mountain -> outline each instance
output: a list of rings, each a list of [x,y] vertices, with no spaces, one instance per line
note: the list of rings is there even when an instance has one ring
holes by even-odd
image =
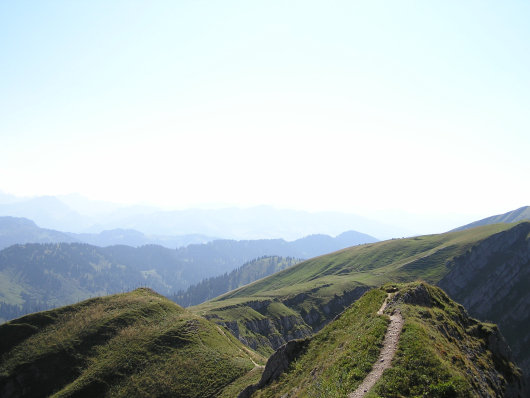
[[[160,235],[148,236],[139,231],[130,229],[123,229],[119,228],[111,230],[105,230],[98,233],[67,233],[72,237],[78,241],[90,244],[103,247],[115,245],[124,245],[136,247],[147,245],[159,245],[168,248],[176,248],[186,246],[192,244],[200,244],[209,242],[217,238],[203,236],[205,235],[195,234],[175,236],[166,236]]]
[[[34,198],[21,200],[21,201],[0,204],[0,215],[7,216],[28,218],[40,226],[57,230],[76,231],[80,231],[88,227],[91,223],[89,218],[78,213],[55,197],[51,196],[43,196]]]
[[[530,206],[525,206],[518,209],[502,214],[493,216],[473,222],[455,229],[452,231],[456,231],[463,230],[473,228],[478,226],[489,225],[499,223],[510,223],[527,220],[530,220]]]
[[[308,235],[321,233],[334,236],[348,230],[358,230],[380,238],[386,238],[400,236],[409,236],[415,232],[399,227],[352,214],[335,212],[308,212],[274,208],[269,206],[258,206],[247,208],[192,209],[180,210],[163,210],[155,207],[137,205],[131,206],[86,199],[79,195],[47,196],[31,198],[18,198],[8,195],[0,196],[0,215],[27,218],[33,220],[41,227],[69,232],[98,234],[102,231],[119,229],[140,231],[149,236],[166,236],[199,235],[220,237],[226,239],[246,240],[281,238],[291,241]]]
[[[33,221],[23,218],[19,218],[6,216],[4,217],[0,217],[0,250],[15,244],[36,243],[69,242],[75,242],[79,240],[66,233],[47,229],[39,228]]]
[[[300,262],[301,260],[290,257],[269,256],[271,257],[262,257],[249,262],[230,272],[219,276],[206,279],[189,287],[184,291],[180,291],[168,298],[180,305],[186,307],[199,304],[229,291],[250,283],[269,275],[273,274]]]
[[[292,242],[287,242],[281,239],[246,241],[218,240],[202,244],[194,244],[174,250],[154,245],[148,245],[136,248],[122,245],[99,247],[81,243],[37,244],[15,245],[0,251],[0,318],[10,319],[28,312],[69,304],[94,296],[128,291],[137,287],[148,286],[165,295],[172,294],[206,278],[221,275],[232,270],[253,259],[264,256],[277,255],[285,257],[311,257],[357,243],[358,234],[347,234],[335,239],[325,236],[311,236]]]
[[[148,236],[136,230],[131,230],[119,229],[104,231],[96,234],[63,232],[39,227],[31,220],[24,218],[5,216],[0,218],[0,250],[7,247],[15,244],[36,243],[58,243],[81,242],[103,247],[115,245],[124,245],[136,247],[147,245],[158,245],[173,249],[191,244],[200,244],[215,240],[215,238],[197,234],[193,235],[171,236]]]
[[[134,396],[139,397],[234,397],[241,388],[240,384],[252,383],[259,375],[263,358],[243,345],[229,333],[203,318],[195,315],[148,289],[139,289],[130,293],[91,299],[77,304],[49,311],[28,315],[0,326],[0,397],[44,397],[52,395],[56,397]]]
[[[501,331],[506,330],[506,338],[514,350],[514,358],[522,368],[529,386],[530,332],[530,294],[528,276],[530,269],[530,221],[514,224],[495,224],[461,231],[403,239],[396,239],[349,248],[303,262],[190,309],[230,329],[239,340],[262,353],[268,355],[291,339],[308,337],[323,327],[370,288],[393,282],[405,282],[421,279],[433,284],[440,284],[467,306],[471,314],[498,323]]]
[[[358,301],[320,331],[308,339],[289,342],[270,357],[260,381],[247,388],[239,397],[331,397],[362,396],[355,393],[359,390],[370,390],[366,397],[523,397],[521,374],[512,361],[505,342],[495,325],[480,322],[469,317],[463,307],[455,303],[440,289],[424,283],[412,283],[401,285],[391,284],[364,294]],[[377,368],[380,363],[386,361],[389,367],[384,373],[378,375]],[[397,328],[389,335],[387,331],[394,323]],[[381,346],[388,355],[379,356]],[[365,381],[369,372],[374,380]],[[362,386],[368,384],[376,384],[371,388]]]
[[[257,239],[282,237],[288,240],[293,240],[310,234],[321,233],[329,235],[336,235],[344,231],[353,229],[362,231],[374,236],[403,236],[403,231],[399,228],[389,227],[356,215],[330,212],[311,213],[300,211],[276,209],[268,206],[258,206],[250,208],[196,209],[173,211],[160,211],[117,218],[112,221],[100,224],[107,230],[118,226],[139,230],[149,234],[161,234],[165,235],[186,234],[193,232],[211,236],[220,236],[232,239]]]

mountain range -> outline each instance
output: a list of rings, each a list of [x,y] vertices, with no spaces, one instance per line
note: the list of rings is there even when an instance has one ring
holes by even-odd
[[[103,202],[89,200],[76,196],[64,196],[60,197],[46,196],[26,199],[0,195],[0,215],[26,218],[34,221],[43,228],[80,233],[96,234],[106,230],[122,229],[127,230],[136,230],[148,236],[166,236],[199,235],[240,240],[272,238],[283,238],[287,240],[294,240],[311,234],[326,234],[334,236],[348,230],[362,231],[379,239],[398,236],[407,236],[414,232],[395,225],[390,225],[352,214],[335,212],[311,212],[280,209],[267,206],[258,206],[247,208],[192,209],[182,210],[164,210],[149,206],[126,206]]]
[[[360,244],[314,257],[314,243],[334,242],[331,237],[314,236],[296,243],[279,240],[251,241],[218,241],[172,250],[156,246],[129,247],[121,246],[99,247],[76,243],[14,245],[0,251],[0,292],[10,299],[28,298],[38,282],[47,285],[42,294],[68,286],[127,290],[125,274],[133,270],[151,285],[158,281],[162,286],[175,271],[175,252],[182,256],[183,274],[190,275],[214,258],[219,259],[214,269],[222,269],[236,253],[242,257],[266,243],[307,253],[309,260],[283,265],[280,257],[261,258],[238,269],[251,270],[245,280],[257,278],[266,267],[285,269],[186,310],[147,289],[97,298],[53,310],[32,314],[0,325],[0,395],[5,396],[94,396],[147,396],[296,397],[339,396],[393,397],[404,396],[460,397],[482,396],[525,397],[530,393],[530,308],[530,221],[494,224],[501,216],[481,220],[483,225],[437,234]],[[144,264],[163,263],[160,271],[152,272]],[[222,275],[230,281],[240,278],[238,272]],[[198,283],[211,288],[219,278]],[[525,217],[525,210],[515,212],[511,217]]]
[[[102,247],[79,243],[16,244],[0,251],[0,318],[8,319],[30,312],[72,303],[94,296],[128,291],[141,286],[148,286],[165,295],[172,294],[204,279],[229,272],[249,261],[264,256],[277,255],[285,257],[309,258],[345,247],[375,240],[367,235],[351,231],[333,238],[325,235],[315,235],[290,242],[280,239],[245,241],[217,240],[203,244],[192,244],[175,250],[155,245],[136,247],[121,245]],[[56,236],[47,231],[46,239]]]

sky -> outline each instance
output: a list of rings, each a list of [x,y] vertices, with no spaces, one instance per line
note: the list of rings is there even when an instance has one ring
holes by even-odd
[[[313,211],[339,211],[363,215],[408,213],[440,220],[446,217],[486,217],[530,204],[530,23],[530,2],[518,1],[398,1],[155,1],[20,1],[0,1],[0,191],[20,196],[80,194],[89,198],[130,204],[141,203],[176,209],[199,207],[271,205],[276,207]]]

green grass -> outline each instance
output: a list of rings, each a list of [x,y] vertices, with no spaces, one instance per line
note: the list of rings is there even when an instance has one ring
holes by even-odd
[[[375,315],[385,298],[385,293],[381,290],[372,290],[349,308],[340,318],[328,325],[311,339],[306,352],[296,361],[292,364],[290,370],[277,381],[268,387],[255,393],[254,397],[278,397],[287,394],[303,397],[321,397],[325,396],[340,397],[355,389],[369,372],[378,355],[388,321],[385,317]]]
[[[57,397],[80,396],[109,396],[116,397],[139,396],[162,396],[207,397],[217,395],[226,387],[252,371],[256,363],[263,364],[264,358],[248,349],[229,333],[213,323],[193,314],[161,296],[147,289],[139,289],[130,293],[93,299],[75,305],[26,316],[0,326],[0,338],[3,342],[0,365],[0,386],[22,379],[26,390]]]
[[[454,258],[462,255],[486,238],[514,227],[514,224],[496,224],[463,231],[393,240],[357,246],[302,262],[283,271],[240,288],[200,305],[189,308],[195,313],[209,317],[214,316],[216,322],[239,322],[239,333],[246,334],[245,323],[240,320],[259,315],[248,309],[250,302],[261,301],[272,301],[285,306],[301,318],[307,319],[307,314],[313,314],[313,323],[301,322],[300,327],[316,330],[343,310],[345,304],[340,304],[341,297],[346,297],[342,302],[351,301],[347,296],[357,288],[366,290],[371,287],[377,287],[390,282],[405,282],[419,280],[435,283],[442,279],[450,270],[449,265]],[[267,336],[249,333],[254,336],[253,341],[262,353],[271,353],[273,345],[264,340]],[[271,311],[261,311],[259,316],[277,321],[282,316],[271,308]],[[265,347],[260,346],[265,342]]]
[[[399,348],[393,361],[392,367],[384,372],[383,376],[369,394],[367,398],[384,397],[420,396],[437,397],[475,397],[480,392],[489,396],[500,396],[508,382],[520,377],[520,373],[513,363],[504,358],[495,355],[488,349],[490,339],[499,334],[496,325],[480,322],[468,317],[463,307],[450,299],[441,289],[425,284],[421,284],[429,294],[431,306],[408,304],[397,302],[392,308],[399,308],[405,320],[404,326],[399,342]],[[417,282],[398,286],[401,295],[417,290],[420,286]]]
[[[367,396],[371,398],[382,397],[455,397],[502,396],[508,382],[516,383],[520,375],[518,369],[505,358],[495,354],[488,349],[491,339],[499,335],[495,325],[482,323],[468,317],[462,306],[455,303],[440,289],[424,283],[415,283],[393,284],[369,291],[338,318],[325,327],[313,337],[307,349],[278,380],[256,392],[252,397],[344,397],[356,389],[369,372],[378,357],[388,322],[388,318],[376,314],[388,290],[392,288],[399,290],[384,312],[389,313],[397,309],[401,312],[405,322],[391,367],[384,372],[382,377]],[[427,302],[418,302],[418,297],[427,297]]]

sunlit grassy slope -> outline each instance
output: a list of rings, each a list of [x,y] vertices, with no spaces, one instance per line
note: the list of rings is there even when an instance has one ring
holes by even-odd
[[[139,289],[129,293],[91,299],[78,304],[25,316],[0,326],[0,397],[15,392],[14,396],[112,396],[121,397],[142,396],[146,397],[163,396],[201,397],[222,396],[224,388],[239,388],[238,381],[241,377],[243,385],[254,378],[256,364],[263,363],[263,358],[243,345],[229,333],[213,323],[188,311],[148,289]]]
[[[265,354],[270,353],[276,344],[264,342],[259,330],[249,330],[251,320],[270,319],[279,319],[282,315],[278,311],[285,313],[291,312],[295,314],[296,327],[306,335],[308,326],[314,331],[320,328],[370,287],[376,287],[388,282],[404,282],[420,280],[435,284],[443,278],[451,269],[451,260],[462,255],[485,239],[513,228],[516,224],[496,224],[463,231],[393,240],[356,246],[308,260],[283,271],[223,295],[217,298],[190,309],[195,312],[213,319],[219,323],[237,322],[239,333],[255,347]],[[269,304],[257,311],[255,302],[278,303],[274,307]]]
[[[394,294],[385,312],[400,311],[405,322],[392,367],[384,372],[383,376],[370,393],[369,397],[451,397],[504,396],[507,390],[518,387],[521,372],[491,343],[500,338],[495,325],[481,323],[468,317],[463,308],[451,300],[439,289],[424,283],[393,284],[369,291],[343,313],[314,336],[306,348],[279,379],[254,393],[253,398],[264,397],[345,397],[356,389],[370,371],[378,356],[388,321],[387,317],[376,314],[389,290]]]
[[[284,297],[303,292],[317,290],[325,296],[348,289],[352,284],[375,286],[390,281],[403,281],[421,279],[431,283],[436,282],[448,272],[447,262],[457,256],[462,254],[473,245],[495,233],[510,229],[514,224],[495,224],[464,231],[391,240],[370,244],[359,245],[306,261],[266,278],[228,293],[195,308],[196,310],[214,308],[253,297],[258,298],[267,298]]]

